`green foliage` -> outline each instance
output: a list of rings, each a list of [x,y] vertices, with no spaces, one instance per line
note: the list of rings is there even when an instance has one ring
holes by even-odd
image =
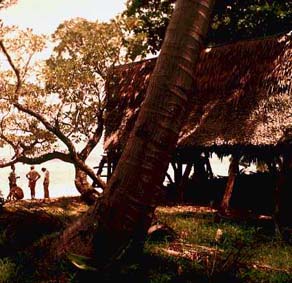
[[[51,57],[48,63],[56,67],[60,63],[62,63],[61,69],[66,64],[75,64],[75,67],[79,67],[79,72],[80,80],[92,79],[89,76],[99,76],[104,79],[107,77],[107,73],[109,68],[115,65],[119,65],[135,59],[134,55],[129,56],[129,49],[134,50],[139,44],[141,38],[136,39],[132,34],[132,28],[136,23],[135,18],[131,17],[128,18],[119,16],[108,23],[91,22],[85,19],[79,18],[66,21],[60,25],[52,36],[57,45],[54,49],[55,55]],[[132,48],[132,45],[137,46]]]
[[[291,282],[291,276],[292,275],[281,272],[270,272],[252,269],[253,270],[249,270],[242,274],[242,280],[247,283],[251,282],[262,283],[284,283]]]
[[[58,123],[63,132],[70,133],[70,138],[77,142],[86,141],[96,128],[97,123],[101,121],[103,111],[104,87],[105,79],[107,78],[109,68],[115,65],[124,63],[128,61],[127,51],[123,44],[125,35],[123,31],[127,23],[121,19],[116,19],[108,23],[91,22],[80,18],[66,21],[60,25],[52,36],[55,44],[54,53],[46,62],[46,67],[44,75],[46,86],[46,92],[55,94],[60,102],[61,107],[58,110]]]
[[[160,50],[165,33],[169,20],[170,16],[173,11],[174,7],[174,0],[151,0],[147,1],[135,0],[127,0],[127,9],[124,13],[128,16],[134,16],[139,19],[138,24],[133,28],[133,32],[137,35],[143,33],[147,35],[147,41],[144,45],[144,49],[153,54]]]
[[[216,1],[212,16],[211,27],[208,34],[206,44],[220,44],[241,39],[260,37],[291,30],[292,8],[291,1],[285,0],[274,1],[262,0],[249,0],[245,1],[235,0],[225,0],[223,1]],[[128,0],[125,14],[129,16],[134,16],[140,20],[139,24],[134,29],[135,34],[145,33],[147,36],[147,42],[143,47],[153,54],[160,50],[171,13],[172,13],[175,1],[173,0],[150,0],[146,1],[136,0]]]
[[[59,26],[53,35],[54,41],[59,43],[54,49],[57,56],[52,57],[51,60],[56,59],[54,60],[63,59],[65,63],[68,59],[69,64],[72,61],[80,64],[80,68],[86,66],[87,74],[88,75],[92,73],[98,74],[104,78],[106,77],[107,68],[120,59],[122,48],[122,34],[118,25],[116,22],[106,23],[91,22],[82,18],[78,18],[66,21]]]
[[[223,43],[240,39],[244,39],[267,36],[283,32],[287,32],[291,29],[292,9],[291,1],[283,0],[276,1],[262,0],[250,0],[244,1],[230,0],[216,1],[211,28],[209,31],[208,38],[209,43],[214,44]]]
[[[14,263],[10,260],[7,258],[4,258],[0,259],[0,282],[2,283],[6,283],[19,282],[17,279],[18,269],[15,263]]]

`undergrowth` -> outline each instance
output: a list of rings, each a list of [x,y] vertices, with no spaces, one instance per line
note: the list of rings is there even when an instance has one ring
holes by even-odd
[[[168,237],[162,237],[155,241],[148,239],[145,244],[144,251],[140,257],[126,263],[107,274],[100,274],[87,270],[78,270],[67,260],[62,259],[54,266],[46,266],[46,274],[35,269],[24,249],[3,257],[0,261],[0,283],[20,282],[24,283],[47,282],[65,283],[92,282],[114,282],[165,283],[254,283],[288,283],[291,278],[292,270],[292,246],[280,241],[274,236],[274,232],[270,226],[252,225],[247,222],[236,223],[227,220],[216,222],[214,216],[214,211],[207,208],[181,207],[159,207],[156,212],[158,223],[164,223],[175,231],[177,237],[170,242]],[[62,222],[68,223],[74,220],[81,210],[77,203],[71,204],[65,199],[64,202],[56,207],[52,205],[46,212],[52,215]],[[0,230],[0,252],[4,250],[10,238],[3,227]],[[53,236],[55,234],[47,234],[35,240],[34,243],[38,243]]]

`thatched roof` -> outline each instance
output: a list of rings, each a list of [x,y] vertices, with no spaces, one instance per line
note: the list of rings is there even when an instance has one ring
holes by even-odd
[[[292,38],[291,33],[284,35],[263,39],[244,41],[218,47],[210,48],[203,50],[194,74],[195,81],[193,95],[188,114],[177,145],[179,149],[192,148],[202,148],[216,151],[223,148],[241,147],[249,150],[267,147],[274,147],[288,139],[290,128],[292,133],[292,57],[291,42]],[[150,76],[154,67],[156,58],[122,66],[114,70],[114,74],[109,84],[105,140],[105,149],[109,150],[123,147],[132,128],[145,95]]]

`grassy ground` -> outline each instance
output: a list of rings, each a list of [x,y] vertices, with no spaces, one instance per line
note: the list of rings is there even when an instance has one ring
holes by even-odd
[[[172,227],[179,236],[174,242],[151,243],[147,243],[146,250],[150,253],[158,256],[165,257],[177,263],[177,274],[169,273],[168,277],[177,276],[186,276],[182,282],[197,282],[192,280],[193,274],[198,274],[208,282],[290,282],[292,274],[292,246],[279,240],[274,237],[273,226],[271,222],[266,220],[260,222],[259,220],[255,225],[253,221],[242,221],[238,222],[226,219],[218,221],[215,216],[215,210],[203,207],[183,206],[177,206],[173,207],[159,207],[157,210],[158,219]],[[166,280],[156,282],[171,282]]]
[[[258,221],[242,221],[238,222],[226,219],[222,220],[216,219],[214,210],[205,207],[185,206],[157,207],[157,223],[164,223],[175,231],[175,236],[170,240],[169,233],[157,232],[153,233],[146,243],[143,255],[137,261],[129,263],[119,269],[119,280],[112,273],[106,282],[185,282],[212,282],[225,283],[229,282],[272,283],[289,283],[292,277],[292,246],[274,237],[273,227],[268,220]],[[22,201],[5,205],[4,210],[0,215],[0,282],[97,282],[97,274],[77,270],[70,262],[60,262],[58,266],[49,268],[47,274],[38,274],[26,259],[25,248],[59,231],[87,210],[87,206],[79,202],[78,198],[62,198],[53,200],[49,203],[43,203],[39,201]],[[28,233],[30,237],[25,237]]]

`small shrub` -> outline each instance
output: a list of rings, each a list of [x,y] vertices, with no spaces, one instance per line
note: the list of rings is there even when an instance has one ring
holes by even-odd
[[[15,263],[12,262],[6,258],[2,259],[0,259],[0,282],[3,283],[18,282],[16,281],[17,279],[18,269]]]
[[[260,283],[286,283],[291,282],[291,274],[289,274],[281,272],[272,272],[253,269],[249,269],[241,274],[241,280],[246,283],[255,283],[253,282]]]

